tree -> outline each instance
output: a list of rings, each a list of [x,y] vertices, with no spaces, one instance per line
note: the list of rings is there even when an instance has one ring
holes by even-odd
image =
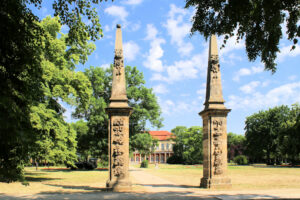
[[[9,182],[23,178],[23,164],[27,163],[30,143],[36,139],[36,135],[32,134],[34,127],[32,127],[32,106],[40,106],[41,101],[45,96],[43,85],[40,84],[44,82],[44,69],[41,64],[43,60],[43,47],[48,46],[43,43],[44,39],[45,30],[40,26],[38,17],[34,15],[27,5],[31,4],[40,8],[42,1],[38,0],[4,0],[0,2],[0,88],[1,86],[0,95],[0,180]],[[101,0],[89,0],[85,1],[79,0],[60,0],[53,3],[55,14],[61,16],[61,22],[68,25],[70,29],[65,42],[70,49],[79,50],[83,49],[88,43],[86,37],[94,40],[98,39],[102,34],[97,13],[95,9],[90,5],[101,2]],[[87,25],[82,22],[83,19],[91,22]],[[75,55],[72,51],[68,51],[70,56]],[[87,58],[80,57],[81,62]],[[82,18],[83,15],[88,19]],[[75,49],[71,47],[80,47]],[[83,75],[78,74],[78,77]],[[64,54],[67,58],[69,56]],[[61,112],[63,110],[58,108]]]
[[[299,1],[281,0],[258,0],[246,1],[232,0],[228,1],[220,0],[186,0],[186,8],[194,6],[196,7],[196,11],[193,17],[193,25],[191,31],[193,34],[197,31],[207,39],[211,34],[225,35],[223,47],[228,39],[233,36],[237,36],[237,42],[244,38],[245,38],[246,51],[250,61],[254,61],[257,57],[261,57],[261,61],[265,64],[265,69],[270,70],[274,73],[276,69],[275,59],[279,51],[279,42],[282,37],[284,29],[282,27],[286,24],[287,35],[289,40],[293,41],[293,49],[295,48],[300,36],[300,27],[299,23],[300,15],[299,9],[300,5]]]
[[[158,141],[157,139],[153,139],[151,135],[148,133],[140,133],[133,135],[130,139],[130,145],[131,151],[138,151],[140,154],[148,156],[149,155],[153,152],[154,147],[158,145]]]
[[[273,164],[280,161],[283,157],[282,152],[280,146],[279,136],[283,129],[282,124],[288,120],[290,111],[287,106],[278,106],[270,109],[266,111],[261,111],[250,116],[246,118],[245,125],[246,134],[245,132],[246,142],[246,152],[252,162],[255,161],[264,161],[268,164]]]
[[[10,182],[22,178],[23,164],[28,160],[29,156],[38,160],[42,159],[54,164],[65,164],[72,165],[77,158],[76,153],[76,133],[63,118],[64,109],[59,102],[65,102],[71,105],[86,108],[91,92],[91,86],[87,77],[81,72],[74,72],[74,66],[80,62],[84,63],[88,55],[92,52],[95,47],[92,43],[86,43],[86,45],[79,45],[67,42],[67,36],[61,33],[58,39],[58,34],[61,28],[58,17],[54,18],[47,17],[41,22],[36,22],[43,31],[41,38],[41,46],[37,46],[40,58],[40,62],[38,68],[41,69],[41,77],[38,81],[40,96],[28,105],[28,129],[26,133],[20,129],[20,135],[13,134],[15,141],[19,141],[10,146],[4,144],[5,151],[0,153],[1,159],[1,175],[0,179]],[[19,148],[23,150],[21,155],[5,154],[8,152],[13,152]],[[3,142],[14,141],[4,138]],[[20,160],[15,160],[17,155]],[[84,40],[90,40],[87,36]],[[1,136],[6,136],[2,132]]]
[[[245,147],[245,136],[236,134],[231,132],[230,131],[227,135],[227,143],[228,155],[228,159],[229,161],[234,159],[236,156],[240,155],[244,155]]]
[[[88,130],[87,136],[89,139],[89,145],[87,145],[85,150],[90,152],[92,156],[107,160],[108,151],[108,142],[107,137],[108,132],[107,128],[108,124],[108,116],[105,111],[108,105],[111,92],[112,72],[112,64],[111,67],[106,69],[95,67],[91,67],[85,71],[86,76],[88,77],[92,85],[93,93],[87,110],[77,106],[74,116],[79,118],[83,117],[87,120]],[[150,122],[151,125],[155,127],[160,128],[162,125],[161,111],[155,95],[151,88],[146,88],[144,78],[142,73],[138,71],[136,67],[126,66],[125,73],[127,84],[127,95],[129,102],[129,106],[133,107],[134,111],[130,117],[130,138],[136,134],[144,132],[146,126],[146,122]]]
[[[300,106],[298,103],[292,105],[288,118],[285,122],[282,123],[282,130],[279,135],[280,149],[281,147],[282,154],[285,158],[285,159],[290,161],[293,164],[299,164],[300,162]]]
[[[88,161],[88,156],[91,155],[91,154],[89,150],[89,143],[91,139],[88,134],[88,127],[87,122],[86,122],[82,120],[78,120],[77,122],[73,123],[71,123],[72,128],[74,129],[76,133],[77,147],[77,153],[79,153],[81,158],[82,158],[86,161]]]
[[[203,159],[203,152],[202,145],[203,133],[202,128],[197,126],[193,126],[189,128],[187,128],[183,126],[178,126],[171,130],[171,132],[175,135],[174,139],[175,143],[173,147],[174,155],[169,159],[173,160],[178,163],[187,164],[197,164],[202,163]]]

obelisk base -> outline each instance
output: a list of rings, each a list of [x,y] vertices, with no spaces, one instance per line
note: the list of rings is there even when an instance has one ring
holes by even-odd
[[[205,178],[203,177],[201,180],[200,186],[201,188],[218,189],[226,189],[231,188],[231,179],[227,177],[221,177]]]
[[[108,180],[106,184],[106,187],[108,191],[119,192],[127,192],[132,190],[132,184],[130,180],[126,179],[120,179],[122,180],[115,179],[111,179],[113,180]]]

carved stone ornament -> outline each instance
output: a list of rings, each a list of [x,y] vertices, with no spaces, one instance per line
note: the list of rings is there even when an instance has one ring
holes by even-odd
[[[123,158],[119,156],[115,157],[114,158],[114,166],[123,166],[124,164],[124,158]]]
[[[218,73],[220,70],[219,60],[217,55],[212,55],[210,58],[211,71],[213,72],[213,76],[212,77],[213,79],[217,79],[218,77]]]
[[[224,123],[220,120],[213,120],[213,128],[214,136],[218,136],[222,135],[223,128],[222,123]]]
[[[121,59],[122,57],[122,49],[116,49],[115,52],[115,59]]]
[[[124,176],[123,167],[121,166],[115,166],[117,167],[113,168],[113,172],[114,176],[120,177]]]
[[[122,51],[121,49],[116,49],[115,51],[114,66],[116,69],[116,74],[117,76],[121,75],[121,67],[123,66]]]
[[[120,146],[119,145],[115,145],[114,148],[113,152],[113,156],[119,156],[124,154],[124,152]]]

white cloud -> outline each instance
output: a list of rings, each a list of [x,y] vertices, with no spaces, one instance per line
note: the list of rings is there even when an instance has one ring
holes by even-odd
[[[292,45],[287,46],[280,48],[280,52],[277,56],[277,60],[278,62],[282,62],[288,57],[295,57],[299,55],[300,55],[300,46],[297,44],[295,49],[291,51],[291,49]]]
[[[164,81],[170,83],[181,80],[188,79],[192,79],[197,78],[200,73],[203,77],[207,74],[205,73],[207,66],[207,56],[208,58],[207,51],[207,47],[202,53],[194,55],[189,59],[176,61],[171,65],[165,66],[167,75],[163,75],[158,73],[154,74],[151,78],[151,80]]]
[[[173,4],[170,5],[170,10],[168,14],[168,18],[166,24],[164,24],[168,32],[168,33],[171,37],[171,43],[176,45],[178,48],[178,53],[185,56],[190,54],[190,53],[194,48],[191,42],[184,42],[184,38],[189,35],[191,27],[191,23],[185,23],[183,22],[187,20],[182,19],[187,15],[189,14],[188,10],[186,10],[182,8],[177,7]]]
[[[157,30],[152,24],[148,24],[147,27],[147,34],[146,38],[147,40],[151,40],[150,47],[149,51],[146,56],[146,60],[143,63],[144,66],[149,69],[157,72],[161,72],[164,70],[162,61],[160,60],[162,57],[164,53],[164,51],[161,46],[161,45],[165,43],[165,40],[161,38],[158,38],[157,35],[158,31]]]
[[[196,93],[200,96],[197,98],[201,100],[205,98],[206,93],[206,89],[207,88],[203,87],[201,89],[197,90],[197,92]]]
[[[126,17],[128,16],[128,12],[126,11],[124,7],[120,6],[116,6],[115,5],[108,7],[103,11],[106,13],[110,15],[120,19],[120,20],[124,22],[126,21]]]
[[[186,99],[186,103],[185,101],[181,101],[175,102],[171,100],[168,100],[162,101],[160,98],[159,103],[162,109],[163,114],[168,115],[172,115],[177,114],[179,115],[185,113],[190,113],[195,111],[196,110],[201,110],[199,103],[200,102],[196,100],[194,101],[189,100],[191,99]]]
[[[148,40],[154,40],[156,37],[158,33],[157,29],[155,28],[153,24],[147,24],[147,35],[145,39]]]
[[[233,78],[234,81],[239,81],[240,79],[240,77],[245,76],[247,76],[260,73],[264,71],[264,68],[262,64],[258,65],[260,66],[253,66],[249,69],[250,68],[242,68],[237,72],[236,73],[234,77]]]
[[[110,27],[107,25],[104,26],[104,31],[107,32],[109,32],[110,31]]]
[[[292,75],[287,78],[292,81],[293,81],[297,79],[297,76],[296,75]]]
[[[157,94],[163,94],[168,93],[168,90],[164,84],[160,84],[153,87],[153,92]]]
[[[265,93],[257,92],[250,93],[248,96],[242,95],[244,96],[239,96],[233,95],[229,96],[229,100],[227,104],[227,107],[234,109],[265,109],[271,107],[277,106],[283,104],[292,104],[296,102],[300,102],[300,82],[295,82],[291,83],[288,83],[272,89]]]
[[[110,64],[108,63],[104,64],[103,63],[100,67],[104,69],[106,69],[110,67]]]
[[[142,0],[128,0],[121,2],[128,5],[137,5],[142,3],[144,1]]]
[[[219,52],[220,57],[224,57],[225,60],[226,56],[224,56],[235,50],[238,50],[244,48],[245,46],[244,40],[239,41],[239,43],[237,43],[236,38],[238,37],[234,36],[228,39],[224,48],[220,49],[220,54]],[[223,43],[224,37],[224,36],[218,38],[218,45],[220,48]],[[235,32],[236,34],[236,31]]]
[[[240,87],[239,89],[243,92],[247,94],[254,92],[256,87],[260,85],[260,82],[258,81],[253,81],[249,83]]]
[[[124,52],[124,56],[125,60],[130,61],[136,60],[135,59],[139,52],[140,48],[135,42],[131,41],[127,42],[126,41],[123,45]]]

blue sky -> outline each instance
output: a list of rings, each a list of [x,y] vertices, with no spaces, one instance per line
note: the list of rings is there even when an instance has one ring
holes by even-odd
[[[194,9],[184,9],[185,1],[181,0],[172,1],[168,0],[155,1],[147,0],[120,0],[112,2],[103,2],[97,7],[100,17],[100,22],[103,29],[104,37],[95,43],[97,48],[85,65],[79,65],[76,69],[82,71],[90,66],[108,67],[113,62],[113,58],[116,24],[122,24],[125,65],[135,66],[144,73],[147,87],[151,87],[155,93],[161,106],[164,126],[161,130],[170,130],[178,126],[202,126],[202,120],[198,113],[203,110],[205,95],[206,73],[208,58],[208,44],[201,35],[197,34],[190,37],[191,20]],[[219,51],[223,91],[226,107],[232,109],[228,116],[228,127],[226,131],[244,135],[244,122],[247,116],[259,111],[282,104],[289,105],[300,101],[300,46],[290,53],[292,43],[286,39],[286,29],[283,28],[284,36],[280,43],[281,52],[277,59],[277,72],[273,74],[265,70],[259,58],[256,62],[249,62],[245,52],[245,46],[243,41],[237,44],[233,37],[228,41],[226,47]],[[50,5],[45,4],[40,10],[35,10],[36,14],[42,18],[53,13]],[[72,120],[70,116],[71,111],[69,107],[65,114],[68,121]],[[218,46],[222,44],[222,37],[218,37]]]

